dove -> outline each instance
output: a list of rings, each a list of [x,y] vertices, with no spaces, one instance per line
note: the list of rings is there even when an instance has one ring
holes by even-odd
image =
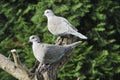
[[[33,35],[29,37],[29,42],[33,43],[32,44],[32,47],[33,53],[36,59],[40,62],[39,67],[43,64],[51,64],[61,59],[62,56],[68,51],[73,48],[74,48],[79,45],[82,41],[80,41],[67,45],[64,46],[51,44],[41,43],[39,37],[35,35]]]
[[[66,19],[62,17],[56,16],[52,10],[48,9],[44,11],[44,14],[47,18],[47,26],[49,31],[54,35],[63,36],[70,35],[70,34],[78,37],[82,39],[87,39],[87,37],[80,33],[78,31],[71,23],[70,25],[70,22]]]

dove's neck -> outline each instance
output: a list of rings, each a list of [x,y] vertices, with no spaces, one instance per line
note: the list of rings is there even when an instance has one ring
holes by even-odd
[[[51,19],[57,15],[52,14],[54,15],[51,15],[47,16],[48,20]]]
[[[33,42],[33,46],[36,45],[34,46],[39,45],[42,43],[38,42]]]
[[[41,44],[42,43],[37,42],[33,42],[32,49],[33,47],[33,50],[37,48],[37,46]]]
[[[41,43],[42,45],[42,43],[37,42],[33,42],[32,48],[33,50],[34,55],[39,62],[42,63],[44,55],[44,53],[40,51],[42,51]]]
[[[33,42],[32,47],[34,55],[36,52],[37,54],[38,49],[39,50],[41,43],[35,42]]]

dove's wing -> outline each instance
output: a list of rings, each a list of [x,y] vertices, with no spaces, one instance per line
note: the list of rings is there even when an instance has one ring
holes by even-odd
[[[61,32],[61,36],[63,34],[64,35],[69,34],[73,32],[76,32],[78,30],[70,24],[67,19],[66,19],[62,17],[56,17],[59,19],[60,23],[59,25],[58,23],[58,27],[60,27],[59,32]]]
[[[45,56],[43,61],[45,64],[48,63],[52,63],[57,61],[58,60],[64,55],[66,47],[63,47],[58,45],[54,45],[50,44],[52,45],[48,44],[44,44]]]
[[[60,18],[64,21],[61,21],[65,23],[64,24],[68,26],[69,27],[70,27],[76,31],[78,31],[68,20],[62,17]]]
[[[64,25],[65,26],[67,30],[64,34],[71,34],[77,36],[82,39],[87,39],[87,37],[82,34],[76,31],[78,30],[70,24],[65,18],[61,17],[60,17],[62,21],[61,22],[62,26],[61,27]],[[63,28],[64,28],[64,27],[63,26]]]

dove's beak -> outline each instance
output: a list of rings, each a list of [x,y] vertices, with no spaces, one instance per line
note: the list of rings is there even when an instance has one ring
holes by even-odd
[[[28,44],[32,44],[32,43],[29,39]]]
[[[44,12],[43,16],[46,16]]]

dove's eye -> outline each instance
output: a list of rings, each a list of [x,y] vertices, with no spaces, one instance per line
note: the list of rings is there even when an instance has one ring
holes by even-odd
[[[33,40],[35,37],[32,37]]]
[[[49,13],[49,11],[45,12],[48,13]]]

